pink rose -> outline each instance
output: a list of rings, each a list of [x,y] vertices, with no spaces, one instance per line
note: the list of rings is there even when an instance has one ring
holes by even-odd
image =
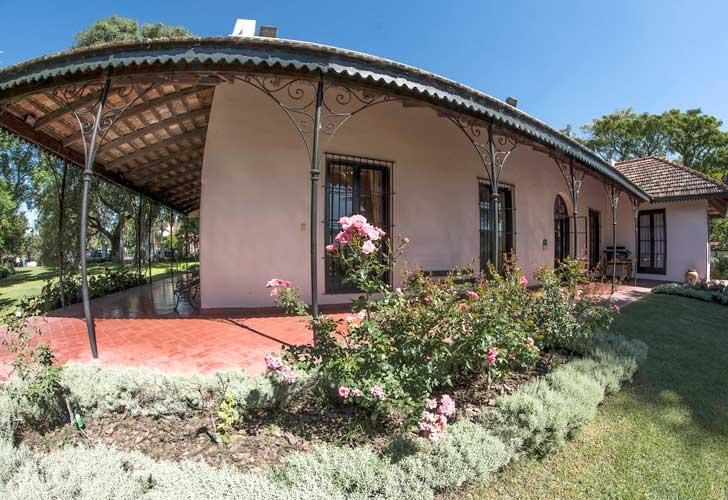
[[[455,342],[450,336],[443,338],[442,342],[448,345],[452,346]]]
[[[283,365],[280,369],[279,372],[287,383],[291,384],[296,381],[296,376],[291,367],[287,365]]]
[[[325,250],[328,252],[334,252],[337,248],[338,247],[334,244],[330,244],[325,246]]]
[[[364,243],[362,247],[362,251],[363,253],[368,255],[374,253],[377,249],[377,248],[371,240],[369,240]]]
[[[479,299],[479,296],[475,291],[469,290],[465,292],[465,296],[470,300],[472,300],[474,301]]]
[[[351,391],[348,387],[344,386],[340,386],[338,390],[338,393],[340,397],[345,399],[349,397]]]
[[[423,300],[424,300],[424,302],[429,304],[430,303],[433,301],[433,297],[430,295],[426,295]]]
[[[351,390],[351,396],[357,398],[359,398],[363,396],[363,394],[361,390],[357,388]]]
[[[443,418],[446,417],[450,417],[455,414],[456,408],[455,401],[448,395],[446,394],[440,397],[440,404],[437,409],[437,413]],[[448,421],[444,419],[445,420],[440,419],[445,423]]]
[[[527,287],[529,283],[528,279],[524,276],[522,276],[519,281],[519,284],[524,287]]]
[[[376,385],[372,387],[370,391],[373,396],[381,400],[382,400],[386,399],[386,395],[382,387]]]
[[[345,231],[341,231],[335,236],[335,240],[341,245],[345,246],[346,245],[351,241],[351,235],[350,233]]]
[[[534,346],[535,344],[535,342],[533,338],[529,336],[526,340],[526,344],[530,346]]]
[[[618,304],[614,304],[613,307],[614,312],[618,314],[622,313],[621,312],[621,309],[619,305]]]
[[[280,357],[276,356],[271,353],[266,354],[264,359],[267,369],[272,370],[276,370],[280,369],[283,363]]]
[[[403,238],[403,242],[404,244],[408,244],[410,243],[410,239],[408,237],[404,237],[406,238]]]
[[[438,404],[437,399],[436,399],[432,398],[434,399],[429,399],[426,403],[425,407],[430,410],[433,410],[437,408]]]
[[[499,354],[499,350],[497,347],[493,347],[491,348],[490,348],[487,354],[486,360],[486,364],[489,366],[493,366],[496,362]]]

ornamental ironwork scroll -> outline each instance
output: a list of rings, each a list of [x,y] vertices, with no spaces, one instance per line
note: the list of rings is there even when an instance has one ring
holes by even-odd
[[[321,133],[330,140],[336,133],[351,117],[375,105],[391,102],[409,100],[399,96],[394,96],[364,88],[349,86],[337,81],[300,78],[287,78],[276,75],[245,74],[232,76],[232,80],[248,84],[263,93],[276,103],[286,114],[303,142],[309,158],[312,156],[314,135],[318,85],[323,81],[323,96],[319,126]]]
[[[463,116],[449,114],[445,116],[466,136],[480,158],[485,168],[491,183],[491,189],[497,193],[497,187],[500,181],[501,174],[509,157],[519,144],[514,135],[497,133],[493,130],[492,124],[485,124]]]
[[[54,89],[52,93],[58,100],[70,108],[79,126],[86,161],[94,159],[98,150],[102,145],[113,126],[125,112],[158,84],[152,83],[143,84],[132,81],[114,85],[114,95],[123,101],[119,104],[111,105],[108,100],[112,80],[106,79],[103,84],[93,83],[87,83],[79,85],[68,85]],[[84,103],[79,106],[75,107],[78,102]]]
[[[578,207],[579,197],[585,176],[585,171],[574,166],[573,158],[566,160],[565,158],[551,155],[558,167],[567,186],[571,198],[573,214],[574,246],[574,258],[578,258],[578,229],[577,225],[578,217]]]

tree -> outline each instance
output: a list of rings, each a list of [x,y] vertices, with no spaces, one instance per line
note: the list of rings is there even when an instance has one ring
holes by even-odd
[[[699,109],[690,109],[684,112],[677,109],[673,109],[664,113],[660,117],[665,134],[668,151],[676,155],[681,163],[704,173],[716,175],[720,178],[728,171],[726,167],[726,156],[728,145],[728,134],[720,129],[722,122],[715,117],[705,114]]]
[[[622,161],[641,157],[667,154],[668,148],[668,142],[660,115],[645,113],[637,114],[630,108],[626,108],[593,120],[591,124],[582,126],[582,131],[585,135],[584,144],[607,160]]]
[[[159,22],[152,24],[147,23],[140,25],[138,21],[123,16],[112,16],[96,22],[75,35],[75,47],[85,47],[118,41],[129,41],[175,37],[192,36],[186,28],[179,26],[170,26]]]

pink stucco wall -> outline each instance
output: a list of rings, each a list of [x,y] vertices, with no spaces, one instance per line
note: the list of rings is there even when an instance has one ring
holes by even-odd
[[[201,226],[201,270],[202,304],[204,308],[272,305],[264,282],[273,277],[289,279],[302,289],[304,300],[309,298],[309,166],[305,149],[285,114],[257,91],[240,83],[217,87],[209,123],[202,175]],[[483,165],[464,135],[432,109],[404,107],[398,103],[389,103],[368,109],[354,117],[329,141],[324,139],[322,151],[392,161],[393,221],[395,235],[408,236],[412,241],[399,268],[420,266],[427,271],[477,264],[479,252],[478,211],[478,178],[486,177]],[[516,224],[516,248],[520,264],[530,279],[538,267],[553,264],[554,248],[553,203],[559,192],[570,204],[563,177],[550,158],[527,147],[519,146],[510,157],[501,180],[515,187]],[[604,189],[596,179],[586,177],[580,204],[580,215],[586,216],[589,206],[602,213],[602,244],[611,242],[611,216]],[[619,209],[617,244],[632,246],[633,237],[632,214],[628,199],[624,196]],[[350,296],[323,294],[324,268],[322,259],[318,271],[321,304],[346,302]],[[319,193],[320,221],[324,219],[324,178],[323,171]],[[584,234],[580,236],[581,255],[586,253]],[[319,224],[319,240],[323,248],[323,224]]]

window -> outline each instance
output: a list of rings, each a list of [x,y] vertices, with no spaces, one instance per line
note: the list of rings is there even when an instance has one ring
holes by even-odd
[[[666,224],[665,209],[658,210],[640,211],[638,219],[638,272],[653,274],[666,274]]]
[[[555,232],[554,243],[554,257],[555,267],[569,255],[570,249],[570,227],[568,210],[564,199],[557,194],[554,205],[554,228]]]
[[[338,222],[341,217],[360,214],[366,217],[369,222],[381,228],[389,234],[391,226],[390,221],[390,173],[393,163],[349,156],[326,154],[326,183],[325,234],[326,244],[332,243],[340,228]],[[347,293],[358,291],[350,284],[343,281],[342,271],[330,258],[326,255],[326,280],[325,285],[326,293]]]
[[[511,186],[500,185],[499,190],[499,227],[498,225],[500,255],[511,256],[515,250],[515,243],[513,189]],[[480,180],[479,185],[479,221],[480,243],[480,264],[481,270],[486,270],[488,262],[492,262],[491,235],[491,206],[490,202],[491,190],[490,184]]]

